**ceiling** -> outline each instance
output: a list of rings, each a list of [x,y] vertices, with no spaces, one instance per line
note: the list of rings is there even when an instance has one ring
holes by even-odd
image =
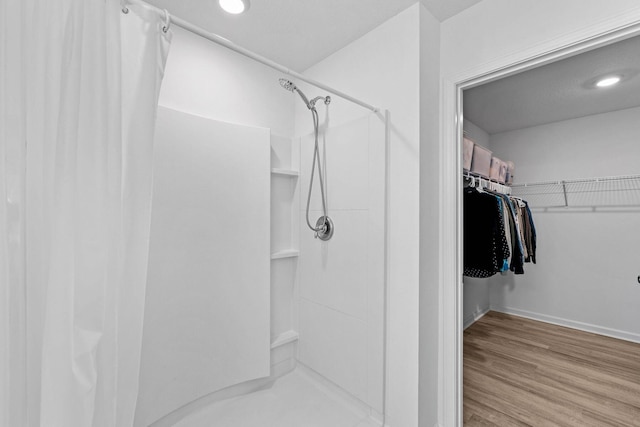
[[[464,91],[464,117],[491,134],[530,127],[549,123],[640,106],[640,37],[634,37],[578,55]],[[624,76],[622,83],[608,88],[594,88],[596,78],[609,74],[620,74]]]
[[[302,71],[352,42],[418,1],[419,0],[250,0],[251,4],[250,9],[244,14],[238,16],[225,13],[219,8],[217,0],[146,0],[150,3],[162,9],[167,9],[171,14],[219,35],[243,47],[296,71]],[[442,21],[477,3],[482,0],[421,0],[436,18]]]
[[[432,14],[441,22],[480,2],[482,0],[420,0]]]

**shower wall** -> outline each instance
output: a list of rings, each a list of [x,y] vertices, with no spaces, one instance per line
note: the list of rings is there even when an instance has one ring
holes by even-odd
[[[329,207],[336,222],[336,234],[331,241],[319,246],[311,233],[302,227],[301,207],[308,183],[310,117],[308,110],[299,114],[305,118],[298,121],[298,110],[303,109],[299,99],[278,85],[280,74],[250,60],[176,28],[160,100],[161,106],[216,120],[271,129],[271,168],[301,171],[299,177],[278,173],[271,174],[271,254],[300,250],[300,257],[272,258],[271,265],[271,374],[280,374],[294,366],[296,358],[326,379],[336,384],[378,412],[382,411],[383,304],[384,254],[384,126],[380,115],[370,115],[359,107],[351,108],[346,102],[335,99],[331,106],[331,124],[327,141],[329,193]],[[388,51],[395,51],[409,37],[415,43],[401,52],[416,65],[417,26],[406,32],[407,21],[418,24],[416,10],[375,33],[375,38],[388,39],[389,31],[395,35],[388,42]],[[406,137],[407,123],[414,124],[417,131],[416,116],[399,110],[396,132]],[[170,424],[203,404],[210,396],[179,410],[157,426]],[[395,105],[406,105],[407,97],[394,90]],[[310,95],[316,96],[317,89],[303,88]],[[296,134],[305,136],[292,139],[295,116]],[[312,208],[317,218],[319,206],[316,202]],[[374,48],[368,53],[377,58]],[[387,69],[398,70],[389,63]],[[378,72],[371,71],[370,80]]]
[[[352,43],[305,71],[307,75],[348,93],[376,106],[389,110],[391,120],[389,149],[390,181],[388,265],[388,361],[386,413],[387,425],[395,427],[413,427],[418,426],[420,376],[427,376],[432,380],[420,389],[424,393],[420,401],[427,410],[435,408],[437,376],[437,327],[438,223],[437,214],[433,215],[438,199],[438,185],[436,181],[424,190],[430,208],[420,212],[420,165],[423,152],[426,159],[427,176],[438,171],[437,128],[429,121],[438,119],[438,40],[439,22],[418,2]],[[332,123],[347,122],[363,115],[361,107],[337,104],[331,110]],[[425,268],[424,285],[421,285],[420,271],[419,237],[421,233],[429,236],[424,247]],[[423,333],[435,337],[420,348],[419,341]],[[421,214],[429,218],[425,223],[425,231],[421,231]],[[307,125],[305,118],[298,116],[295,125]],[[423,300],[430,302],[422,314],[419,309]],[[418,366],[421,351],[428,362]],[[434,421],[425,421],[425,425],[434,425],[436,416],[430,416]],[[438,413],[433,409],[431,415]]]
[[[282,74],[252,60],[177,27],[172,27],[173,39],[160,95],[159,104],[172,109],[231,123],[269,128],[274,135],[293,136],[293,122],[294,106],[291,94],[280,87],[278,80]]]
[[[320,147],[325,173],[328,210],[335,227],[335,233],[329,241],[317,240],[304,219],[314,143],[313,133],[298,139],[301,153],[300,240],[299,361],[339,386],[378,412],[382,413],[383,373],[384,250],[385,135],[384,122],[372,112],[362,118],[337,126],[330,126],[320,137]],[[310,207],[310,221],[312,226],[323,213],[319,185],[316,179]],[[320,108],[321,119],[326,116],[324,108]]]
[[[158,111],[155,140],[153,202],[140,374],[140,383],[136,412],[136,426],[147,426],[181,407],[212,393],[270,375],[270,231],[261,224],[269,218],[270,200],[269,182],[270,156],[269,129],[230,124],[160,107]]]
[[[293,116],[294,106],[292,94],[283,90],[278,83],[280,73],[178,28],[174,27],[172,48],[167,65],[159,102],[161,106],[193,115],[233,124],[271,129],[271,164],[262,166],[268,177],[268,166],[282,168],[291,160],[291,136],[293,132]],[[295,263],[288,261],[281,262],[269,261],[268,247],[264,255],[271,266],[271,284],[277,284],[278,289],[271,289],[272,300],[270,306],[260,308],[270,310],[271,325],[280,330],[270,330],[272,338],[284,331],[293,329],[293,296],[295,280]],[[223,397],[249,391],[257,386],[252,383],[244,383],[235,388],[225,389],[223,393],[214,393],[189,404],[165,418],[158,425],[169,425],[205,404]],[[283,373],[283,369],[291,369],[295,360],[295,342],[271,350],[271,372]],[[276,222],[271,227],[290,230],[291,226],[291,213],[287,217],[285,204],[272,203],[271,212]],[[161,299],[167,301],[181,300],[184,295],[184,289],[181,285],[167,288]],[[277,185],[278,178],[273,178],[271,192],[276,197],[292,191]],[[198,154],[187,141],[180,149],[187,155],[198,159]],[[145,323],[145,333],[149,336],[162,336],[162,331],[155,330],[153,325]],[[261,229],[269,231],[269,215],[265,215],[260,224]],[[251,161],[255,160],[255,153],[248,149],[244,154]],[[152,364],[157,361],[152,354],[141,364]],[[230,174],[227,179],[246,179],[245,174],[237,175]],[[213,328],[230,328],[222,323],[207,326]],[[271,242],[278,246],[282,240],[279,235]],[[225,241],[214,241],[212,245],[226,246]],[[246,269],[253,265],[251,259],[245,259]],[[209,208],[228,209],[227,205]],[[202,295],[194,294],[193,299],[197,300]],[[242,250],[235,254],[242,259]],[[177,203],[175,208],[178,213],[181,208]],[[164,265],[170,272],[173,266]],[[151,251],[159,249],[152,246]],[[147,287],[155,286],[150,282]]]

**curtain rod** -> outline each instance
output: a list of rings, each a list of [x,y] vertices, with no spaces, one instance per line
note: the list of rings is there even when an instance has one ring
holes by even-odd
[[[127,4],[138,4],[149,8],[156,11],[160,14],[164,14],[166,18],[167,26],[171,23],[188,31],[243,55],[278,71],[314,86],[372,111],[378,113],[380,109],[317,81],[306,77],[301,74],[262,56],[240,46],[216,34],[209,32],[182,19],[169,14],[167,10],[163,10],[152,5],[142,0],[124,0],[121,2],[123,12],[127,11]]]

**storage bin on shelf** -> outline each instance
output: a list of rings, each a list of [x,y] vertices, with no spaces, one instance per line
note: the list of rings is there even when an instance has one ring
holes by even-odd
[[[513,161],[508,161],[506,162],[505,162],[507,166],[507,170],[505,182],[509,185],[513,184],[513,180],[515,171],[515,165]]]
[[[506,179],[508,168],[507,162],[505,162],[500,159],[496,157],[492,157],[491,161],[490,174],[490,179],[498,182],[502,184],[506,184]]]
[[[490,171],[489,178],[496,181],[499,181],[500,170],[502,163],[502,161],[498,158],[493,156],[491,159]]]
[[[466,172],[471,170],[474,147],[475,143],[471,139],[464,137],[463,140],[463,168]]]
[[[474,144],[473,149],[473,156],[471,166],[471,172],[479,175],[488,179],[490,175],[491,166],[492,152],[486,148],[478,144]]]

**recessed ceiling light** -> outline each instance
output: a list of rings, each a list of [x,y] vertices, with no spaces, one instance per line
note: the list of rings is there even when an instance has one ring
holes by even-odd
[[[249,0],[219,0],[219,4],[222,9],[231,14],[240,14],[246,11],[249,7]]]
[[[596,82],[596,87],[598,87],[602,88],[612,86],[620,82],[622,77],[618,76],[609,76],[601,79]]]

